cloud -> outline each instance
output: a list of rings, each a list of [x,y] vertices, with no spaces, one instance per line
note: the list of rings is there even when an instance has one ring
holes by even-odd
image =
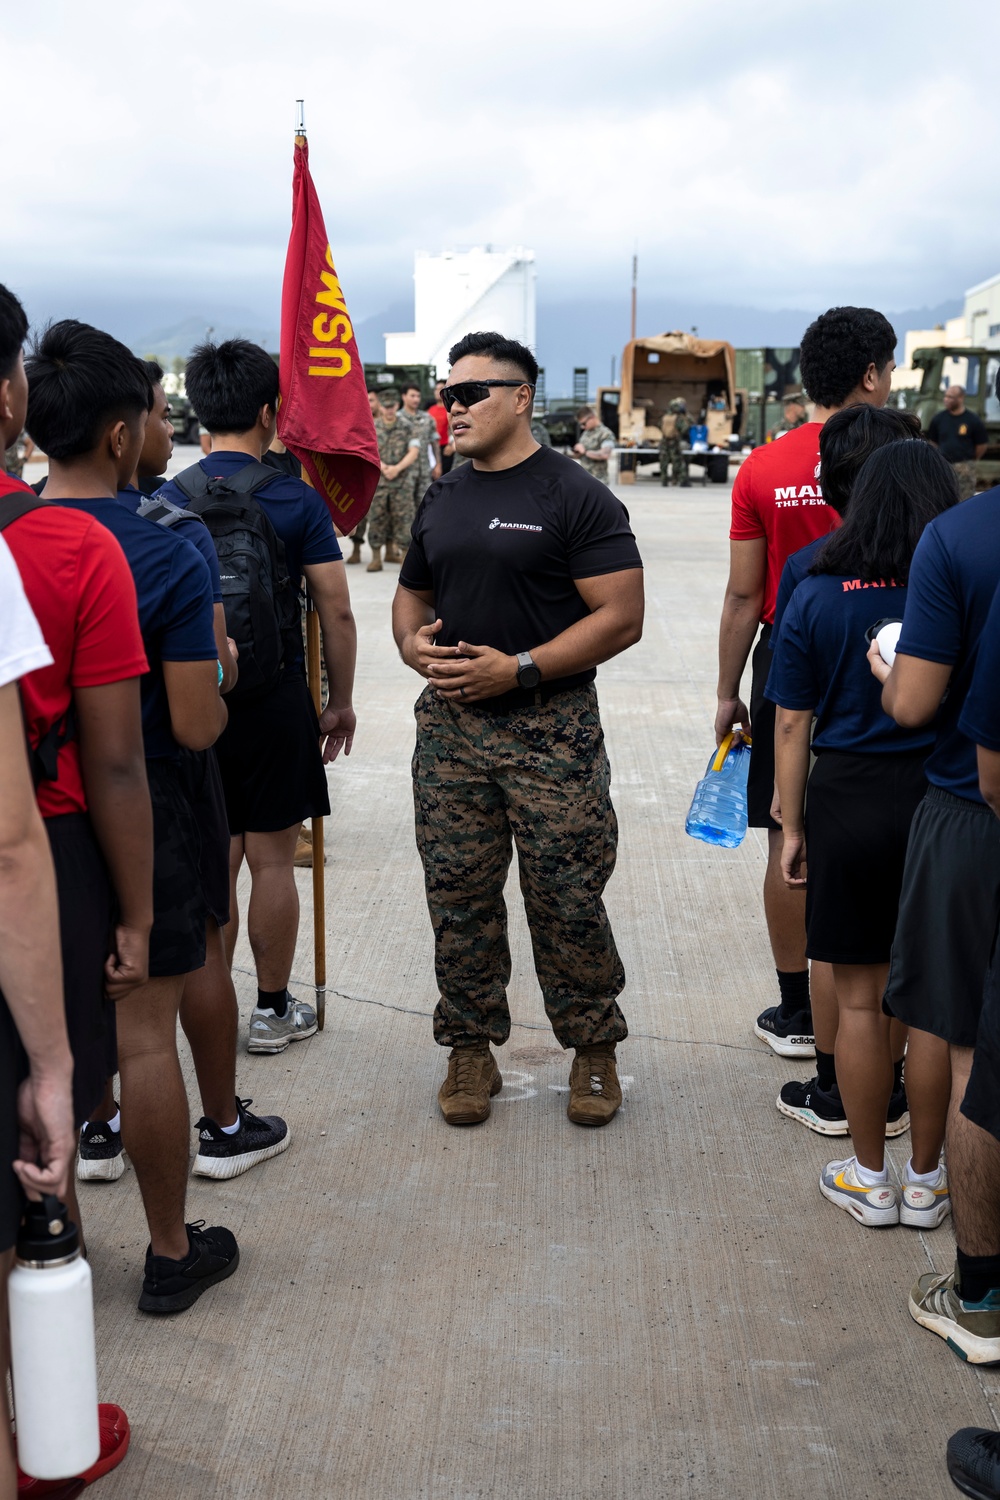
[[[990,199],[993,112],[962,47],[961,70],[941,54],[941,7],[919,0],[904,10],[847,2],[759,7],[719,0],[710,9],[673,0],[633,0],[627,8],[537,0],[531,8],[426,8],[391,0],[364,7],[294,0],[279,9],[256,0],[175,1],[159,8],[107,0],[96,10],[62,2],[9,14],[2,26],[7,153],[0,165],[2,275],[15,286],[101,289],[175,300],[227,296],[274,320],[288,223],[294,99],[306,97],[312,161],[340,271],[357,318],[376,311],[408,285],[414,250],[479,243],[525,243],[537,250],[540,300],[627,294],[630,256],[638,239],[645,294],[782,308],[861,300],[898,306],[940,301],[999,268]],[[974,0],[963,9],[962,35],[986,58],[1000,43],[1000,11]]]

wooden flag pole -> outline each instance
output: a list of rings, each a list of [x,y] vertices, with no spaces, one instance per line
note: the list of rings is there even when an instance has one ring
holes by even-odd
[[[326,928],[325,893],[324,819],[314,817],[311,821],[312,843],[312,879],[314,946],[314,979],[318,1030],[323,1030],[325,1022],[326,984]],[[319,618],[311,595],[306,591],[306,635],[308,684],[317,715],[322,711],[322,701]]]

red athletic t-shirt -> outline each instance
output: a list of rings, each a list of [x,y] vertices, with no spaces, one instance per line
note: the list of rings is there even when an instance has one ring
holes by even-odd
[[[813,422],[789,431],[773,442],[756,448],[740,467],[732,492],[731,540],[744,541],[765,538],[767,550],[765,586],[761,617],[762,623],[773,623],[779,581],[787,556],[840,525],[837,513],[823,501],[819,480],[819,437],[823,424]]]
[[[428,407],[428,413],[435,423],[442,448],[450,442],[449,421],[447,410],[441,403]]]
[[[136,590],[121,546],[109,530],[83,512],[52,504],[31,512],[11,523],[3,534],[21,574],[25,592],[53,658],[53,664],[28,674],[20,682],[30,741],[35,746],[69,709],[74,689],[101,686],[142,675],[148,670],[139,624]],[[77,741],[72,737],[59,751],[58,780],[42,782],[36,795],[42,817],[87,811]],[[16,488],[7,475],[0,494]]]

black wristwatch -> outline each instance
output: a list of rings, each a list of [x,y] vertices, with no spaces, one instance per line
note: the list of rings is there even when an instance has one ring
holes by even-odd
[[[519,687],[530,690],[536,688],[541,680],[541,672],[531,657],[530,652],[525,651],[517,654],[517,679]]]

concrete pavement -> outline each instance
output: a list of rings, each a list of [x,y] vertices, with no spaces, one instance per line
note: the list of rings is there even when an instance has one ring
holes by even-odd
[[[387,621],[397,571],[349,570],[361,637],[356,752],[331,770],[328,887],[329,999],[326,1032],[276,1058],[240,1056],[239,1087],[259,1111],[286,1114],[294,1137],[286,1154],[227,1184],[192,1180],[188,1216],[231,1226],[242,1245],[240,1270],[183,1315],[157,1322],[135,1311],[146,1233],[134,1177],[80,1188],[96,1285],[101,1397],[124,1403],[133,1424],[132,1453],[99,1489],[105,1500],[296,1500],[306,1496],[375,1500],[616,1500],[902,1496],[930,1500],[952,1493],[943,1465],[946,1436],[965,1423],[997,1426],[998,1375],[968,1367],[906,1315],[906,1293],[918,1274],[952,1262],[952,1232],[866,1231],[819,1197],[818,1170],[850,1142],[826,1142],[775,1112],[779,1084],[809,1067],[781,1062],[751,1034],[756,1011],[777,997],[758,897],[765,852],[757,834],[736,851],[713,850],[684,836],[683,816],[711,746],[716,627],[727,558],[728,490],[623,489],[647,567],[648,611],[644,641],[598,676],[622,836],[608,903],[630,982],[621,1000],[633,1032],[618,1054],[628,1093],[619,1118],[604,1132],[578,1130],[564,1117],[569,1062],[546,1028],[515,878],[510,889],[514,1034],[499,1058],[506,1083],[484,1127],[449,1130],[435,1108],[444,1059],[429,1034],[435,996],[430,935],[412,832],[409,772],[416,679],[396,658]],[[294,975],[306,996],[311,973],[310,876],[299,871],[304,915]],[[237,955],[244,1036],[254,991],[243,937]],[[889,1148],[902,1167],[906,1136]]]

